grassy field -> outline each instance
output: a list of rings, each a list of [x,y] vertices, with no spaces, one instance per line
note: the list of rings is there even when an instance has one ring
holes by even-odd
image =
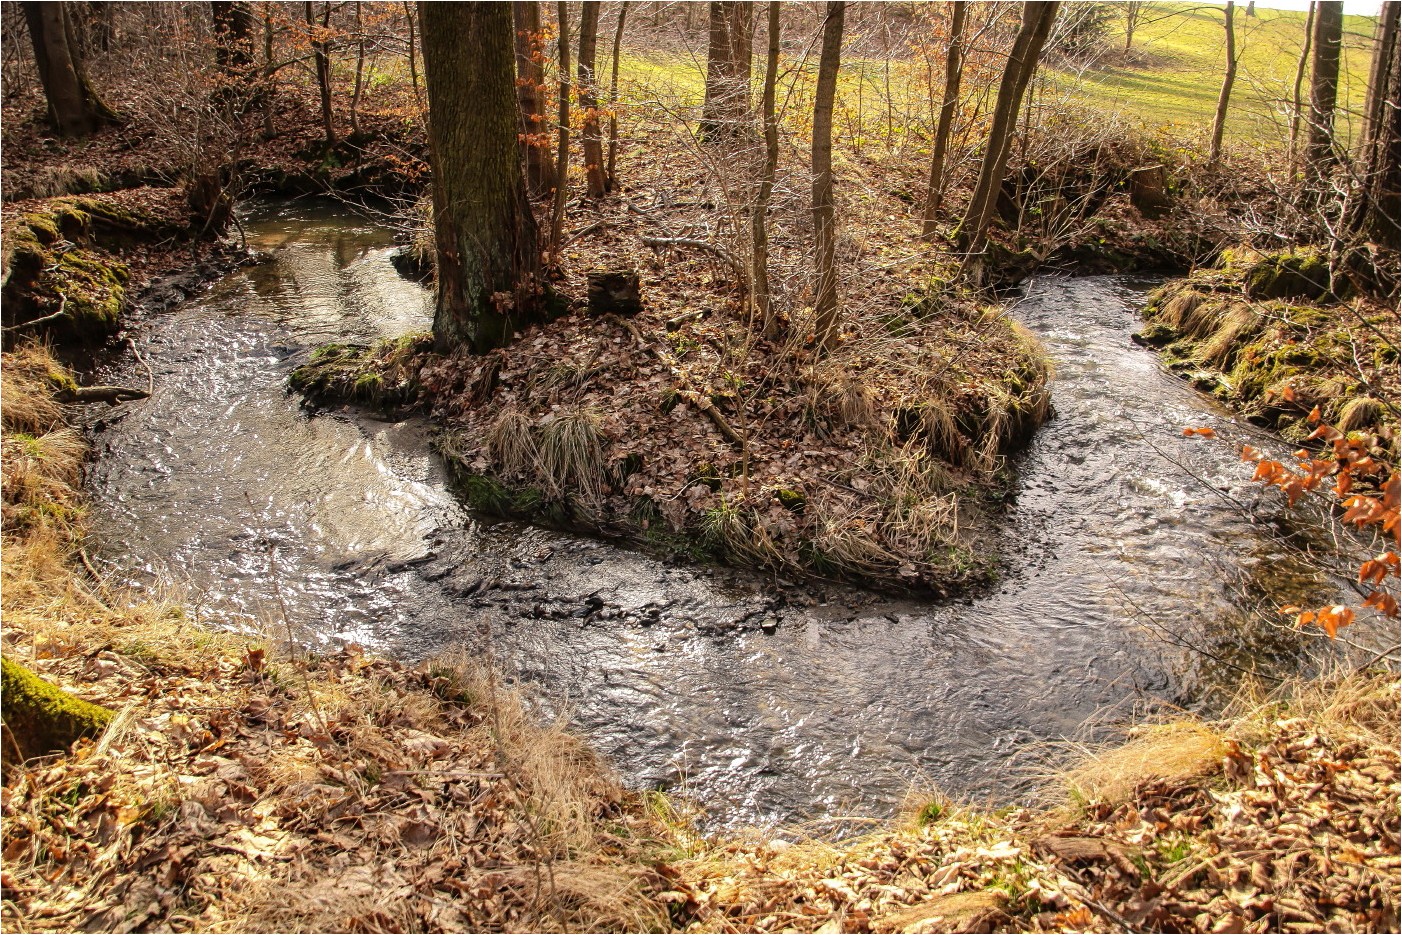
[[[1118,52],[1124,41],[1123,20],[1111,22],[1106,38],[1112,52],[1100,63],[1081,70],[1050,69],[1044,70],[1041,101],[1063,100],[1180,135],[1210,128],[1222,79],[1225,40],[1221,7],[1187,3],[1162,3],[1149,5],[1135,34],[1133,64],[1125,64]],[[1290,104],[1306,18],[1303,12],[1261,9],[1248,18],[1237,4],[1236,29],[1239,69],[1228,121],[1227,146],[1269,146],[1281,144],[1288,135]],[[862,114],[862,134],[874,138],[892,135],[870,124],[892,122],[899,134],[912,127],[927,128],[931,109],[923,61],[888,62],[848,58],[841,67],[839,113],[845,111],[849,131],[855,114]],[[693,53],[636,52],[625,54],[622,65],[626,100],[666,98],[681,106],[699,106],[703,94],[704,54],[704,48]],[[1347,16],[1340,83],[1338,125],[1345,136],[1351,136],[1365,97],[1374,23],[1371,17]],[[806,121],[816,63],[815,52],[800,70],[787,60],[779,96],[781,108],[787,100],[790,120]],[[977,82],[965,88],[970,97],[987,93]],[[756,82],[762,75],[762,58],[756,56]],[[888,87],[891,93],[890,110],[883,97]]]
[[[1077,75],[1061,72],[1054,79],[1059,90],[1148,124],[1208,128],[1214,115],[1224,67],[1225,34],[1222,9],[1193,4],[1167,3],[1150,5],[1135,36],[1134,47],[1150,64],[1139,67],[1094,68]],[[1271,144],[1287,133],[1289,109],[1306,20],[1304,12],[1261,9],[1248,19],[1238,3],[1236,25],[1239,70],[1228,122],[1228,144]],[[1349,134],[1363,105],[1370,62],[1374,19],[1348,15],[1344,25],[1345,38],[1339,90],[1339,126]],[[1123,24],[1114,25],[1111,37],[1123,41]]]

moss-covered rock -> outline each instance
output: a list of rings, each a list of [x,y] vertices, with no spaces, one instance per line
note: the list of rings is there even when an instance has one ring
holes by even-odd
[[[330,405],[352,403],[386,410],[417,405],[421,388],[419,380],[422,369],[432,355],[433,336],[425,333],[413,333],[400,338],[383,341],[371,346],[336,343],[324,345],[313,351],[307,364],[295,369],[289,379],[289,386],[317,405]]]

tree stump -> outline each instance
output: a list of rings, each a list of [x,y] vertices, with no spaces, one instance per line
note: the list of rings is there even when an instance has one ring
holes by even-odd
[[[588,307],[590,314],[596,317],[611,313],[630,318],[643,310],[639,273],[631,271],[601,271],[588,273]]]

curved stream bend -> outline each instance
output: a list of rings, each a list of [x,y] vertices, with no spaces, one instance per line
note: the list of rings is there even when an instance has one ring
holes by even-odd
[[[1240,625],[1242,601],[1278,590],[1289,554],[1191,476],[1195,474],[1242,500],[1254,495],[1233,452],[1245,430],[1159,368],[1155,356],[1130,344],[1140,288],[1114,277],[1037,281],[1014,314],[1042,338],[1057,361],[1053,419],[1020,462],[1020,492],[1007,520],[1015,550],[1004,585],[977,600],[939,605],[835,590],[811,607],[781,602],[763,582],[737,573],[680,567],[608,544],[472,516],[452,497],[420,422],[388,423],[346,414],[309,417],[285,388],[288,373],[316,343],[397,335],[430,322],[431,295],[392,270],[389,233],[331,209],[298,206],[264,213],[247,224],[253,246],[273,253],[273,262],[232,273],[205,296],[149,321],[139,341],[157,377],[154,397],[95,427],[100,454],[91,477],[99,534],[128,578],[183,581],[202,620],[233,627],[276,620],[271,571],[297,627],[323,641],[351,641],[413,659],[462,643],[491,646],[498,666],[536,687],[547,706],[565,712],[632,783],[682,786],[730,823],[752,823],[891,810],[913,785],[1002,800],[1012,795],[1023,741],[1071,736],[1094,715],[1159,698],[1192,703],[1237,679],[1231,665],[1297,666],[1303,640]],[[1146,618],[1172,625],[1174,636],[1208,648],[1222,663],[1145,633]],[[1184,425],[1214,425],[1219,439],[1183,439]]]

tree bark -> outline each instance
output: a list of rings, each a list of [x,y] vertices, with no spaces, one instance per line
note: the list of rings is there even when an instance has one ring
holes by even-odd
[[[768,7],[768,41],[761,110],[765,147],[765,154],[752,216],[751,284],[752,328],[757,323],[765,336],[774,337],[778,330],[777,318],[773,312],[768,272],[767,212],[777,171],[779,148],[776,112],[776,87],[780,48],[780,21],[781,3],[777,0],[770,0]]]
[[[425,73],[430,105],[429,134],[434,177],[433,193],[437,267],[437,302],[433,328],[436,346],[441,352],[465,347],[481,354],[510,342],[516,329],[540,319],[537,277],[539,266],[535,221],[526,191],[517,136],[519,113],[516,93],[512,11],[508,4],[484,2],[445,3],[425,2],[419,5]]]
[[[359,107],[363,89],[363,84],[366,49],[361,0],[354,0],[353,4],[357,54],[352,95],[349,114],[352,135],[356,137],[360,136]]]
[[[621,41],[623,34],[628,8],[628,0],[621,0],[618,12],[618,17],[612,47],[612,67],[609,96],[609,139],[606,172],[606,186],[609,191],[615,190],[617,186],[615,170],[618,145],[618,122],[617,118],[618,86]]]
[[[415,14],[412,4],[406,0],[403,4],[407,22],[408,64],[415,101],[420,111],[423,111],[423,102],[421,97],[419,77],[416,64],[416,44]]]
[[[814,222],[816,287],[814,308],[816,336],[822,347],[831,347],[836,341],[839,325],[836,267],[835,263],[836,237],[832,171],[832,120],[844,25],[845,3],[840,0],[827,2],[815,96],[811,163],[813,175],[812,188],[812,209]]]
[[[950,33],[946,56],[945,81],[940,113],[932,149],[931,164],[922,234],[928,239],[936,233],[936,217],[942,202],[944,186],[944,167],[947,149],[961,88],[963,65],[963,37],[968,5],[967,0],[953,0]]]
[[[753,37],[753,11],[750,2],[710,2],[710,28],[705,91],[700,132],[701,139],[710,141],[742,135],[746,127],[750,106],[750,90]]]
[[[1012,133],[1026,88],[1036,70],[1040,55],[1058,11],[1058,0],[1029,0],[1023,4],[1022,22],[1004,70],[993,112],[990,130],[973,195],[955,238],[966,254],[964,273],[978,272],[974,279],[981,278],[981,256],[986,245],[987,230],[994,211],[997,193],[1001,187],[1011,147]]]
[[[1335,161],[1333,125],[1338,83],[1342,36],[1343,10],[1342,0],[1319,0],[1314,26],[1312,69],[1310,92],[1310,112],[1305,159],[1315,180],[1322,179]]]
[[[1344,229],[1351,237],[1372,240],[1398,250],[1402,223],[1402,197],[1399,193],[1399,180],[1402,176],[1402,82],[1399,74],[1399,2],[1390,0],[1382,5],[1375,35],[1373,57],[1365,106],[1362,137],[1355,160],[1359,178],[1345,215]]]
[[[600,0],[585,0],[582,4],[578,56],[579,103],[583,113],[581,148],[585,164],[587,191],[590,198],[602,198],[606,188],[602,143],[598,115],[598,104],[595,74],[598,28],[601,4]]]
[[[103,125],[118,122],[118,116],[97,94],[87,76],[80,49],[66,10],[67,4],[60,2],[23,2],[22,7],[33,45],[38,72],[46,97],[50,123],[62,136],[81,137],[89,135]]]
[[[319,91],[325,144],[328,150],[337,144],[331,94],[330,64],[328,50],[329,41],[326,34],[329,30],[330,2],[323,3],[322,25],[317,25],[312,0],[305,0],[304,5],[304,17],[314,55],[315,69]]]
[[[247,3],[230,0],[211,0],[210,4],[215,42],[216,64],[232,78],[249,78],[253,64],[253,33],[255,26],[255,16]]]
[[[1303,104],[1302,93],[1304,77],[1310,61],[1314,22],[1317,12],[1317,3],[1310,1],[1305,26],[1305,37],[1298,63],[1293,89],[1292,106],[1292,117],[1288,153],[1289,164],[1293,172],[1296,165],[1299,132],[1303,116]]]
[[[1225,39],[1225,52],[1226,56],[1224,76],[1220,91],[1213,124],[1210,147],[1209,161],[1214,164],[1219,161],[1226,120],[1237,69],[1234,21],[1235,6],[1232,0],[1228,0],[1224,9]]]
[[[5,658],[0,660],[0,686],[4,699],[4,724],[18,751],[25,759],[65,751],[78,738],[100,735],[114,716],[111,710],[80,699],[48,683],[20,664]]]
[[[558,33],[557,44],[559,84],[558,93],[558,112],[555,192],[552,208],[549,248],[550,261],[553,265],[557,260],[562,241],[564,212],[567,196],[570,130],[569,126],[570,110],[569,92],[570,54],[567,0],[558,0],[556,7]]]
[[[542,197],[554,189],[555,172],[549,146],[549,135],[545,128],[544,99],[544,65],[539,0],[517,0],[513,4],[517,74],[517,92],[521,123],[520,138],[526,169],[528,187],[533,196]]]

